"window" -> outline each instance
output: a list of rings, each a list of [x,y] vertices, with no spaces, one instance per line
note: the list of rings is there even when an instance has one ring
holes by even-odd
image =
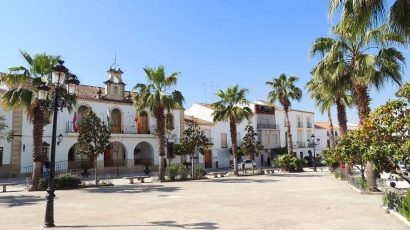
[[[141,113],[140,111],[138,122],[138,133],[141,134],[149,134],[150,132],[148,124],[148,113],[144,111],[142,111]]]
[[[3,147],[0,147],[0,167],[4,166],[3,165]]]
[[[227,133],[221,133],[221,148],[227,148]]]
[[[88,108],[87,106],[83,105],[81,105],[78,109],[77,119],[76,121],[76,125],[77,129],[79,129],[81,125],[83,119],[85,115],[85,113]]]
[[[335,132],[335,136],[337,137],[338,136],[338,132],[336,130]]]
[[[111,111],[111,116],[112,122],[111,120],[112,129],[112,133],[121,133],[122,121],[121,115],[121,111],[118,109],[116,108]]]
[[[168,113],[165,118],[165,121],[166,129],[171,130],[175,129],[174,128],[174,124],[173,115],[170,113]]]
[[[327,148],[330,148],[330,140],[327,140]]]
[[[329,136],[329,131],[327,131],[327,136]]]

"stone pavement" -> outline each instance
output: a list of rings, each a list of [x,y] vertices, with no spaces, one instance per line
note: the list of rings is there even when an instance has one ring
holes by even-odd
[[[114,179],[116,186],[112,187],[56,191],[55,214],[56,229],[231,229],[350,229],[391,229],[398,230],[407,228],[404,224],[392,216],[385,213],[381,207],[381,195],[361,195],[352,190],[345,181],[339,181],[327,172],[307,172],[299,174],[281,174],[257,176],[215,178],[192,182],[150,183],[129,185],[125,179]],[[22,192],[23,186],[7,188],[12,192],[0,193],[0,229],[39,229],[44,220],[45,202],[45,192]]]

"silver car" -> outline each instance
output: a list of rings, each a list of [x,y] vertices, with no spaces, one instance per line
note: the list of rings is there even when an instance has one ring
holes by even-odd
[[[243,160],[245,161],[240,161],[237,163],[238,169],[256,169],[256,162],[253,160]],[[233,168],[233,164],[231,167]]]

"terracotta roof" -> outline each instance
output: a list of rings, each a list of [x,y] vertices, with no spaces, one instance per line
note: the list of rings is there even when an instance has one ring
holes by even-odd
[[[95,86],[83,85],[79,85],[77,88],[76,97],[81,99],[94,100],[99,100],[97,97],[97,92],[98,92],[100,87]],[[126,103],[132,103],[132,101],[128,101],[126,98],[126,96],[128,96],[129,91],[124,91],[124,99],[122,100],[120,100],[104,99],[100,101],[114,101]]]
[[[185,121],[195,119],[198,123],[200,125],[207,125],[211,126],[215,124],[212,122],[208,122],[210,121],[205,120],[192,116],[186,114],[185,113],[184,118]]]
[[[329,122],[316,122],[314,123],[316,128],[317,127],[324,129],[329,130],[330,130],[330,127]],[[336,130],[340,129],[339,128],[339,126],[337,125],[333,125],[333,128]]]

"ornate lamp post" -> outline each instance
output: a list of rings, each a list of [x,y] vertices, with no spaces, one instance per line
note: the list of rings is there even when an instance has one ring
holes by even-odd
[[[313,160],[314,172],[317,172],[316,163],[316,158],[315,149],[316,145],[319,145],[320,141],[320,140],[318,137],[316,141],[315,140],[315,136],[313,133],[311,136],[311,140],[308,139],[308,142],[311,142],[313,151]]]
[[[67,94],[71,96],[75,96],[76,87],[80,83],[76,76],[69,73],[68,69],[63,65],[64,61],[60,60],[59,63],[52,68],[51,81],[54,87],[54,92],[51,93],[49,98],[49,92],[51,88],[45,84],[37,87],[38,91],[38,98],[40,101],[43,109],[47,109],[53,112],[53,118],[52,141],[51,148],[50,171],[49,181],[46,195],[47,203],[45,217],[44,227],[54,227],[54,205],[55,189],[54,185],[55,169],[56,140],[57,138],[56,132],[57,132],[57,121],[58,110],[62,111],[66,107],[71,106],[71,102],[68,98],[64,99],[61,94],[60,90],[65,84],[67,87]],[[60,136],[58,140],[61,140]]]

